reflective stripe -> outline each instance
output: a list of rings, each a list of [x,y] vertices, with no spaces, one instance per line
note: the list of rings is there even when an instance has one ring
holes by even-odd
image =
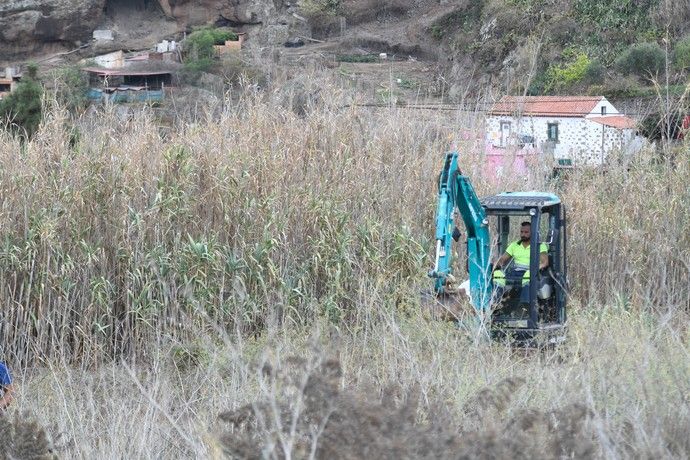
[[[493,279],[496,286],[504,287],[506,284],[505,275],[503,271],[499,270],[495,270],[493,274]]]

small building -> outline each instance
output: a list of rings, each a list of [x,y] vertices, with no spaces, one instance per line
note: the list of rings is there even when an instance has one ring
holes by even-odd
[[[244,42],[246,38],[246,33],[237,33],[238,40],[226,40],[223,45],[214,45],[214,49],[216,54],[220,56],[227,53],[240,51]]]
[[[526,147],[533,148],[544,159],[549,159],[557,166],[602,165],[613,150],[629,153],[633,150],[641,148],[641,139],[638,135],[635,121],[622,114],[603,96],[503,96],[491,109],[487,115],[486,124],[488,149],[494,152],[511,147],[513,151]]]
[[[22,76],[18,68],[12,67],[6,67],[4,75],[0,77],[0,99],[2,99],[7,95],[13,91],[14,91]]]
[[[88,95],[89,99],[96,101],[108,100],[112,102],[135,102],[158,101],[164,99],[165,89],[172,86],[172,71],[157,71],[92,68],[81,69],[89,74],[91,88]]]

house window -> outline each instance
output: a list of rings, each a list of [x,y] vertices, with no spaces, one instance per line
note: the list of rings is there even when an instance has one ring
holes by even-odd
[[[558,142],[558,123],[548,123],[547,126],[547,140],[551,142]]]
[[[602,116],[606,115],[607,112],[606,107],[607,106],[602,106],[601,109],[601,114]]]

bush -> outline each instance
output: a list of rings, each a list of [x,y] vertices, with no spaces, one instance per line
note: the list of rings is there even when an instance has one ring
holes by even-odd
[[[185,46],[187,57],[185,65],[188,69],[196,71],[203,71],[207,70],[212,66],[215,55],[214,49],[214,45],[222,45],[227,40],[238,40],[238,35],[229,30],[214,28],[203,28],[193,32],[185,41]]]
[[[88,104],[88,79],[77,66],[63,68],[58,70],[55,76],[55,98],[59,105],[67,109],[72,113],[82,111]]]
[[[606,68],[600,61],[596,60],[590,62],[586,69],[583,81],[588,85],[597,85],[601,84],[605,81],[606,73]]]
[[[250,62],[246,62],[239,56],[235,54],[229,54],[222,57],[220,61],[219,72],[223,79],[226,85],[234,85],[243,83],[256,84],[260,86],[266,86],[268,83],[268,70]]]
[[[690,36],[687,36],[679,41],[676,45],[674,50],[673,57],[673,61],[676,68],[680,70],[686,70],[690,69]]]
[[[324,15],[335,16],[342,12],[341,0],[306,0],[301,3],[302,12],[307,16],[311,17]]]
[[[577,51],[572,49],[567,49],[562,52],[568,61],[560,65],[553,65],[548,69],[543,77],[543,91],[549,93],[568,91],[580,91],[586,87],[603,83],[606,70],[600,61],[591,60],[587,54],[581,51]]]
[[[572,56],[570,61],[562,65],[549,67],[546,77],[545,92],[557,92],[570,89],[583,82],[590,76],[596,79],[596,74],[602,70],[594,63],[590,59],[585,52],[572,52],[568,53],[566,49],[563,54]]]
[[[656,112],[651,113],[644,117],[640,123],[640,133],[647,138],[652,140],[673,139],[677,139],[682,131],[683,120],[686,115],[680,111],[674,111],[667,116],[664,113]]]
[[[43,88],[41,84],[37,79],[37,68],[34,64],[27,69],[27,74],[12,93],[0,102],[0,120],[6,123],[12,131],[26,138],[30,138],[37,130],[40,124],[42,117],[42,104]]]
[[[630,76],[623,76],[619,74],[615,74],[602,85],[593,85],[590,92],[591,95],[603,95],[608,98],[626,98],[639,97],[645,94],[636,77]],[[596,94],[593,90],[597,89]]]
[[[649,78],[659,74],[663,71],[665,64],[665,53],[658,44],[649,42],[635,44],[629,47],[615,62],[616,68],[625,75],[634,75],[645,78]]]

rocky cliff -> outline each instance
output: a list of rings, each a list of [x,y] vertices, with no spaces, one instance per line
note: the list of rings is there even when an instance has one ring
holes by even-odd
[[[65,42],[76,43],[89,39],[94,29],[101,19],[106,0],[4,0],[0,5],[0,58],[19,55],[35,51],[46,45]]]
[[[158,0],[158,3],[167,16],[173,18],[182,26],[225,20],[236,24],[260,24],[266,21],[272,13],[275,13],[276,5],[271,1],[222,0]],[[276,2],[280,8],[282,2]]]
[[[155,31],[182,31],[194,26],[205,24],[220,24],[236,26],[254,26],[261,29],[269,29],[272,36],[282,40],[286,35],[291,16],[280,16],[288,8],[281,0],[55,0],[1,0],[0,5],[0,62],[14,59],[25,60],[34,54],[69,49],[91,40],[93,30],[101,27],[116,29],[120,38],[146,35],[153,39],[164,38],[155,36]]]

